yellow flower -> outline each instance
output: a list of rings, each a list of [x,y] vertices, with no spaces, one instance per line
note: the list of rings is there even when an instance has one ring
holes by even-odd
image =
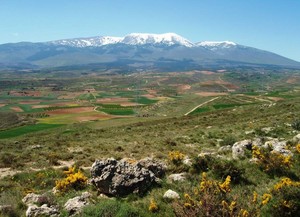
[[[193,206],[189,203],[184,203],[184,207],[189,209],[190,208]]]
[[[297,144],[296,147],[297,152],[298,151],[299,154],[300,152],[300,144]]]
[[[227,176],[225,180],[222,184],[219,184],[219,187],[221,190],[222,191],[225,193],[230,192],[231,189],[230,188],[231,177],[229,176]]]
[[[240,212],[242,217],[248,217],[249,216],[249,212],[247,210],[241,209],[241,211]]]
[[[151,199],[150,204],[148,210],[149,208],[149,211],[153,212],[157,212],[158,210],[158,206],[154,199]]]
[[[266,205],[271,199],[273,197],[269,194],[265,193],[264,195],[263,193],[262,200],[262,205]]]
[[[236,206],[236,201],[232,201],[230,205],[229,206],[229,210],[232,212]]]
[[[254,190],[253,194],[253,198],[252,202],[255,203],[257,202],[258,195]]]

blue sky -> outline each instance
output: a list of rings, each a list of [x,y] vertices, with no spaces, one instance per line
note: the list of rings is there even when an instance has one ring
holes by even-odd
[[[95,36],[99,35],[122,36],[134,32],[160,33],[173,32],[183,36],[193,42],[209,40],[229,40],[237,43],[270,51],[300,61],[300,0],[48,0],[0,0],[0,44],[12,42],[27,41],[35,42],[69,38]]]

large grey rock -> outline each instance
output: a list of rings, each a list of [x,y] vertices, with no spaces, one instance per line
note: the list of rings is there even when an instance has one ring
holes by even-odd
[[[165,174],[165,172],[167,167],[165,163],[159,161],[149,157],[142,159],[139,162],[140,165],[154,173],[156,177],[162,178]]]
[[[52,217],[56,217],[60,215],[59,210],[55,207],[54,206],[48,207],[49,206],[45,204],[40,207],[39,207],[36,205],[30,205],[27,210],[26,213],[26,217],[39,217],[43,216]]]
[[[176,174],[172,174],[168,176],[168,180],[172,182],[182,182],[186,180],[186,175],[188,174],[184,173],[180,173]]]
[[[22,200],[22,202],[28,206],[31,205],[36,204],[40,205],[49,203],[49,199],[48,197],[44,195],[40,195],[32,193],[30,193],[26,195]]]
[[[234,159],[238,159],[244,157],[245,155],[245,150],[247,149],[251,150],[252,146],[252,141],[250,140],[245,140],[237,142],[232,146],[232,156]]]
[[[91,196],[91,194],[87,192],[83,192],[81,196],[78,196],[68,200],[65,204],[64,207],[68,212],[70,217],[77,214],[81,212],[84,206],[89,205],[89,201]]]
[[[156,183],[160,181],[159,180],[152,171],[143,167],[139,162],[135,163],[130,163],[124,160],[118,161],[112,158],[104,160],[96,160],[93,164],[91,170],[91,183],[102,193],[111,195],[116,196],[125,196],[131,193],[144,193]]]
[[[180,197],[178,193],[170,189],[168,190],[164,193],[163,198],[170,199],[180,199]]]

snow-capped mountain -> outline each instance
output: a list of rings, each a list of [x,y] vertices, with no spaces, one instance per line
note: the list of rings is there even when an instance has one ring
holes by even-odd
[[[140,68],[147,67],[151,70],[183,70],[203,68],[208,68],[212,66],[223,67],[268,65],[275,66],[288,66],[300,68],[300,63],[270,52],[242,45],[229,41],[206,41],[193,43],[181,36],[174,33],[157,34],[139,33],[134,33],[121,37],[100,36],[85,38],[66,39],[41,43],[33,43],[27,42],[6,44],[0,45],[0,68],[4,66],[13,68],[20,67],[34,68],[70,66],[82,66],[96,65],[105,68],[113,67],[131,69],[136,67]]]
[[[114,44],[118,43],[132,45],[158,44],[163,44],[168,46],[175,45],[179,45],[189,47],[195,46],[194,44],[181,36],[174,33],[157,34],[141,33],[132,33],[123,37],[100,36],[95,37],[83,38],[69,39],[53,41],[49,42],[49,43],[57,45],[63,45],[75,47],[98,47],[110,44]]]
[[[120,43],[123,39],[122,37],[118,37],[102,36],[96,36],[98,37],[81,38],[71,39],[67,39],[54,41],[48,42],[51,44],[58,45],[62,45],[74,47],[82,47],[80,48],[87,47],[99,47],[104,45]]]
[[[125,36],[121,43],[132,45],[136,45],[153,44],[163,44],[171,46],[172,45],[179,45],[187,47],[192,47],[195,45],[189,41],[181,36],[174,33],[157,34],[139,33],[132,33],[126,36]]]

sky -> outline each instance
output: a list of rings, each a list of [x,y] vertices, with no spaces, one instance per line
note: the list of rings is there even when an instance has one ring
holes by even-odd
[[[39,42],[80,37],[103,36],[124,36],[130,33],[138,32],[147,33],[161,33],[174,32],[186,38],[192,42],[207,41],[222,41],[227,40],[240,44],[270,51],[295,60],[300,61],[300,0],[48,0],[0,0],[0,44],[25,41],[34,42]]]

